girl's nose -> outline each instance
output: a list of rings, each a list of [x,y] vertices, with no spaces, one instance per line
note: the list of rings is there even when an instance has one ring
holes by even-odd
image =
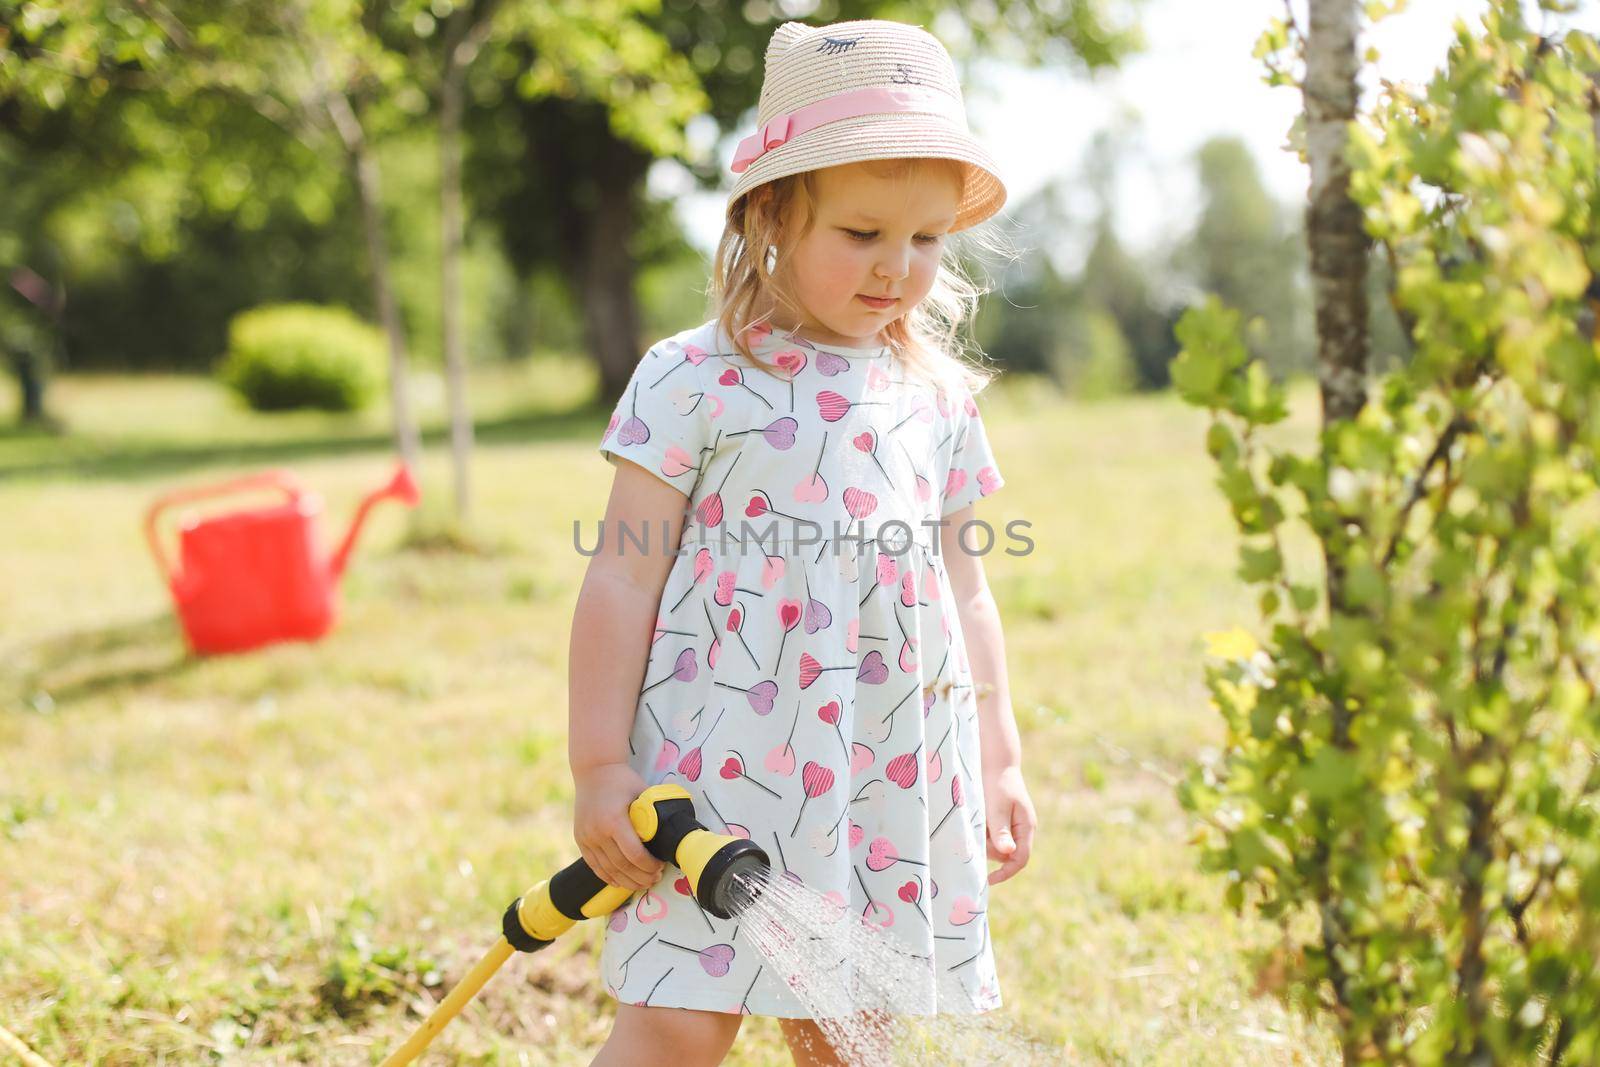
[[[906,277],[909,272],[909,250],[902,248],[888,250],[876,266],[876,273],[885,280],[897,281]]]

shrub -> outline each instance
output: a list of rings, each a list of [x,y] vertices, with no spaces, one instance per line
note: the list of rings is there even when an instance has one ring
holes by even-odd
[[[380,389],[386,372],[383,333],[344,308],[301,304],[282,304],[258,308],[236,315],[229,327],[229,351],[218,366],[218,379],[241,395],[252,409],[265,412],[309,407],[329,411],[356,411],[368,405]]]
[[[1204,865],[1226,877],[1226,900],[1281,923],[1285,943],[1276,981],[1300,1007],[1327,1011],[1347,1064],[1594,1064],[1600,1059],[1600,971],[1595,967],[1600,892],[1600,594],[1600,374],[1591,301],[1600,254],[1600,192],[1593,106],[1600,48],[1581,34],[1538,39],[1512,0],[1493,0],[1480,37],[1459,26],[1446,66],[1421,94],[1397,88],[1348,142],[1352,198],[1394,263],[1394,302],[1416,347],[1411,359],[1373,381],[1357,417],[1326,423],[1315,449],[1288,448],[1266,429],[1286,416],[1284,392],[1246,352],[1237,315],[1214,299],[1184,315],[1172,377],[1183,397],[1213,414],[1206,442],[1239,533],[1239,576],[1259,593],[1260,638],[1240,628],[1213,636],[1206,681],[1226,739],[1188,771],[1179,798],[1196,815]]]

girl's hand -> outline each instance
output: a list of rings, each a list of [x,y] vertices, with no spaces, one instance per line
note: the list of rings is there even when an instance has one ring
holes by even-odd
[[[646,850],[629,818],[628,808],[648,786],[642,777],[627,763],[601,764],[573,772],[576,791],[574,839],[585,862],[608,885],[638,891],[654,887],[666,865]]]
[[[991,872],[987,880],[991,886],[1008,880],[1028,863],[1036,822],[1035,810],[1024,783],[1020,766],[1011,766],[994,771],[984,771],[984,782],[989,859],[1002,862],[1002,866]]]

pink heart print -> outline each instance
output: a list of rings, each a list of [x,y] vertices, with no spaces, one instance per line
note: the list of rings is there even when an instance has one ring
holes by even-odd
[[[892,759],[887,766],[885,773],[887,777],[901,787],[908,789],[914,784],[918,776],[918,763],[915,753],[907,753]]]
[[[978,908],[976,902],[967,896],[958,896],[952,903],[949,915],[951,924],[959,926],[965,925],[982,912]]]
[[[675,444],[667,448],[661,467],[662,472],[669,477],[674,477],[694,469],[694,464],[686,452]]]
[[[805,791],[808,797],[815,797],[827,792],[832,789],[835,780],[834,773],[831,769],[814,761],[808,761],[805,765],[802,777]]]
[[[876,510],[878,501],[875,495],[868,491],[855,487],[849,487],[844,490],[843,500],[846,510],[853,518],[863,519],[869,516]]]
[[[852,774],[857,774],[871,766],[875,758],[875,754],[871,748],[859,742],[853,742],[852,747],[852,754],[850,767]]]
[[[635,908],[635,917],[641,922],[648,924],[657,922],[664,918],[668,912],[667,901],[650,890],[646,890],[640,898]]]
[[[812,474],[797,484],[793,491],[793,498],[798,503],[818,503],[827,499],[828,489],[826,481],[818,474]]]
[[[792,745],[786,743],[772,749],[765,758],[764,765],[768,771],[786,776],[792,775],[796,765],[796,758]]]
[[[837,422],[847,414],[851,405],[848,399],[836,392],[829,390],[823,390],[818,395],[816,399],[820,415],[824,421],[831,423]]]
[[[898,851],[888,838],[880,836],[874,839],[869,846],[866,864],[870,870],[877,872],[884,870],[893,865],[899,858]]]

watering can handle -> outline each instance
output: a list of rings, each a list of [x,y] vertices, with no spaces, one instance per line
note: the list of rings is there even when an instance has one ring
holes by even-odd
[[[173,581],[173,566],[162,545],[157,528],[159,517],[165,511],[177,505],[250,489],[280,489],[292,500],[297,499],[304,491],[303,486],[287,471],[274,469],[212,485],[174,490],[159,497],[152,503],[146,515],[144,526],[145,535],[164,581],[170,585]]]

